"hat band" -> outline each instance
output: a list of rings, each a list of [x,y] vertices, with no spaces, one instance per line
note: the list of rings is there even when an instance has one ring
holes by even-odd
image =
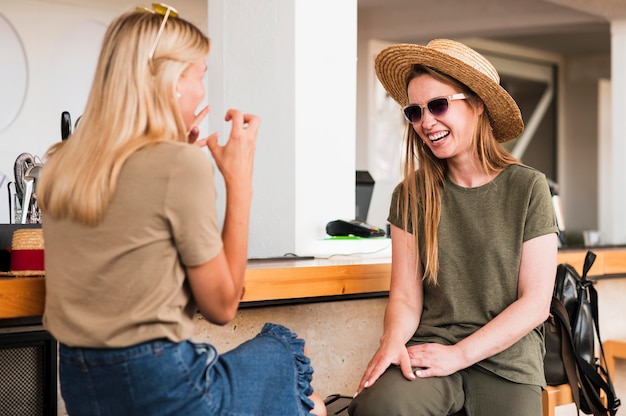
[[[40,271],[44,270],[44,249],[33,249],[19,250],[11,249],[11,264],[10,271],[24,271],[29,270]]]

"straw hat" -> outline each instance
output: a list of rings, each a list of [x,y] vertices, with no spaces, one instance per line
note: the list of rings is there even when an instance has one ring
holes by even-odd
[[[0,276],[41,276],[45,276],[44,265],[44,247],[43,230],[39,228],[28,228],[15,230],[12,237],[12,245],[10,250],[10,270],[7,272],[0,272]]]
[[[380,81],[389,94],[403,107],[409,104],[406,89],[406,78],[414,65],[418,64],[428,67],[456,79],[467,86],[481,98],[486,107],[495,137],[498,141],[503,142],[516,138],[522,133],[524,126],[519,108],[511,96],[500,85],[500,78],[495,68],[485,57],[462,43],[445,39],[436,39],[429,42],[426,46],[410,44],[398,44],[386,48],[379,53],[375,61],[375,70]]]

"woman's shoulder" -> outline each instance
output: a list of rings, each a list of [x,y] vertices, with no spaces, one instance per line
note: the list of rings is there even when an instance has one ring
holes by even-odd
[[[170,141],[161,141],[146,146],[141,150],[153,151],[157,153],[164,153],[172,155],[173,154],[179,155],[180,154],[185,155],[202,154],[202,150],[198,147],[187,143]]]
[[[211,159],[203,150],[196,146],[190,144],[178,142],[159,142],[145,146],[134,153],[127,161],[125,165],[125,171],[132,173],[151,171],[166,176],[172,176],[170,175],[185,177],[201,175],[212,175],[213,171],[213,165]]]
[[[514,195],[524,198],[524,196],[531,197],[534,195],[543,195],[549,198],[550,194],[550,190],[548,181],[546,175],[542,172],[535,168],[524,164],[515,164],[506,168],[498,177],[500,186],[509,189],[515,190]]]
[[[172,163],[176,164],[181,162],[196,163],[208,162],[208,156],[198,147],[187,143],[177,142],[165,141],[147,145],[135,153],[139,159],[149,159],[156,163],[162,163],[166,165]]]
[[[520,181],[529,182],[534,182],[538,180],[542,181],[546,181],[546,175],[537,169],[533,167],[519,163],[520,164],[514,164],[509,166],[504,169],[502,177],[508,180]]]

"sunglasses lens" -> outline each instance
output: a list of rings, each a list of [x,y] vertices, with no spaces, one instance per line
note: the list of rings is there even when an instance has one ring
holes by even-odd
[[[445,98],[438,98],[431,101],[427,104],[428,110],[435,116],[441,116],[445,114],[447,112],[448,108],[448,100]]]
[[[407,121],[411,123],[417,123],[421,120],[422,116],[422,108],[416,105],[411,105],[413,106],[407,106],[404,110],[404,114]]]
[[[154,11],[159,14],[164,16],[167,14],[169,9],[169,16],[174,17],[174,18],[178,17],[178,11],[174,8],[166,4],[162,3],[153,3],[152,6]]]

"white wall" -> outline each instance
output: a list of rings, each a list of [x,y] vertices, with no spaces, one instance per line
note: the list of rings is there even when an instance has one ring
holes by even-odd
[[[368,221],[384,227],[389,195],[401,166],[393,160],[401,145],[398,137],[389,137],[387,148],[369,134],[380,126],[375,107],[377,81],[373,72],[373,56],[385,43],[372,40],[360,33],[356,52],[356,1],[325,2],[266,0],[252,1],[194,0],[177,3],[181,14],[207,30],[213,45],[209,58],[208,101],[214,109],[208,121],[202,125],[203,133],[226,129],[221,118],[225,109],[232,106],[259,113],[263,118],[256,161],[255,194],[253,204],[250,256],[272,256],[294,251],[304,255],[318,250],[310,245],[325,238],[324,225],[329,219],[353,217],[354,169],[370,170],[377,182]],[[101,37],[108,21],[120,12],[136,5],[132,0],[109,2],[83,0],[90,8],[38,0],[0,0],[0,15],[10,23],[24,47],[28,71],[25,100],[12,124],[0,132],[0,171],[12,179],[13,161],[23,151],[42,157],[46,149],[60,138],[60,113],[68,109],[76,119],[84,105]],[[559,143],[559,178],[567,228],[573,233],[599,226],[596,189],[597,165],[595,156],[597,136],[596,121],[597,79],[610,77],[610,55],[564,57],[566,63],[559,92],[562,104],[559,109],[562,139]],[[8,222],[8,198],[5,182],[0,189],[0,222]],[[356,80],[354,76],[358,54],[358,107],[355,111]],[[6,58],[0,47],[0,67],[8,68]],[[383,163],[391,170],[380,172]]]
[[[403,164],[403,153],[405,145],[403,138],[406,125],[400,107],[383,88],[375,73],[374,61],[377,54],[392,43],[376,40],[368,40],[359,67],[359,76],[366,81],[362,86],[365,90],[365,96],[364,106],[359,108],[359,112],[364,119],[360,126],[368,133],[358,136],[362,141],[357,144],[357,149],[366,148],[363,161],[357,160],[361,165],[360,170],[368,170],[376,182],[368,216],[368,222],[379,227],[384,227],[386,223],[393,190],[402,178]]]
[[[213,107],[209,119],[201,126],[203,134],[220,130],[225,141],[230,127],[222,120],[225,110],[234,107],[260,115],[263,120],[259,135],[255,163],[253,211],[251,217],[250,257],[280,256],[291,251],[306,256],[333,249],[318,246],[326,239],[325,226],[327,222],[339,218],[354,218],[354,200],[356,85],[356,1],[258,0],[194,0],[176,4],[181,16],[188,18],[207,32],[212,41],[212,50],[208,59],[208,103]],[[26,0],[19,2],[0,0],[0,12],[14,28],[24,46],[28,70],[28,87],[24,105],[14,122],[0,134],[0,170],[13,180],[13,164],[18,155],[25,152],[42,157],[48,147],[60,139],[60,114],[68,109],[75,120],[82,113],[102,36],[109,21],[119,13],[135,7],[135,1],[118,0],[114,3],[83,0],[84,7],[45,1]],[[0,222],[9,222],[8,197],[0,197]],[[220,212],[223,212],[224,195],[221,178],[217,178]]]
[[[105,23],[109,17],[105,12],[27,0],[20,2],[0,0],[0,13],[13,28],[23,47],[28,72],[24,76],[26,87],[23,105],[12,123],[0,133],[0,171],[13,180],[13,164],[17,156],[24,152],[41,157],[49,146],[60,139],[60,118],[62,110],[70,110],[74,114],[78,114],[85,100],[90,76],[93,72],[99,42],[105,30]],[[0,222],[9,222],[8,213],[7,190],[4,186],[0,191]],[[0,47],[0,59],[12,59],[3,55]],[[12,106],[13,102],[4,102],[2,107]],[[4,61],[0,65],[11,64]]]
[[[610,184],[610,201],[602,200],[603,205],[608,205],[610,212],[610,233],[608,227],[605,226],[607,237],[611,243],[626,243],[626,237],[626,194],[624,184],[624,178],[626,178],[626,166],[624,159],[626,152],[626,138],[623,134],[626,130],[626,97],[624,93],[626,89],[626,41],[626,20],[622,15],[621,19],[611,21],[611,83],[612,87],[611,98],[611,122],[610,161],[607,166],[602,168],[609,170],[608,180]]]
[[[82,112],[88,93],[103,35],[110,20],[123,11],[134,9],[138,3],[130,0],[113,3],[106,1],[94,2],[98,7],[77,6],[53,1],[19,0],[0,0],[0,18],[7,22],[23,47],[27,72],[22,75],[26,82],[26,89],[23,104],[19,109],[15,118],[5,129],[0,128],[0,172],[13,181],[13,164],[18,155],[24,152],[43,158],[46,149],[61,139],[60,122],[62,111],[69,111],[74,122]],[[179,7],[180,14],[188,16],[194,23],[206,28],[206,2],[195,0]],[[6,182],[0,189],[0,223],[9,223],[8,196]],[[0,68],[19,66],[19,63],[8,61],[15,59],[15,54],[6,56],[0,39]],[[0,109],[16,106],[14,95],[7,103],[6,95],[0,90]]]
[[[237,106],[261,116],[262,120],[255,159],[254,196],[252,208],[249,253],[251,257],[280,256],[286,253],[305,255],[320,255],[329,249],[318,246],[326,239],[325,226],[327,222],[339,218],[354,218],[355,183],[354,178],[356,67],[356,1],[258,0],[228,2],[209,0],[209,34],[215,46],[209,58],[209,93],[213,110],[210,121],[212,126],[220,126],[221,114],[230,106]]]

